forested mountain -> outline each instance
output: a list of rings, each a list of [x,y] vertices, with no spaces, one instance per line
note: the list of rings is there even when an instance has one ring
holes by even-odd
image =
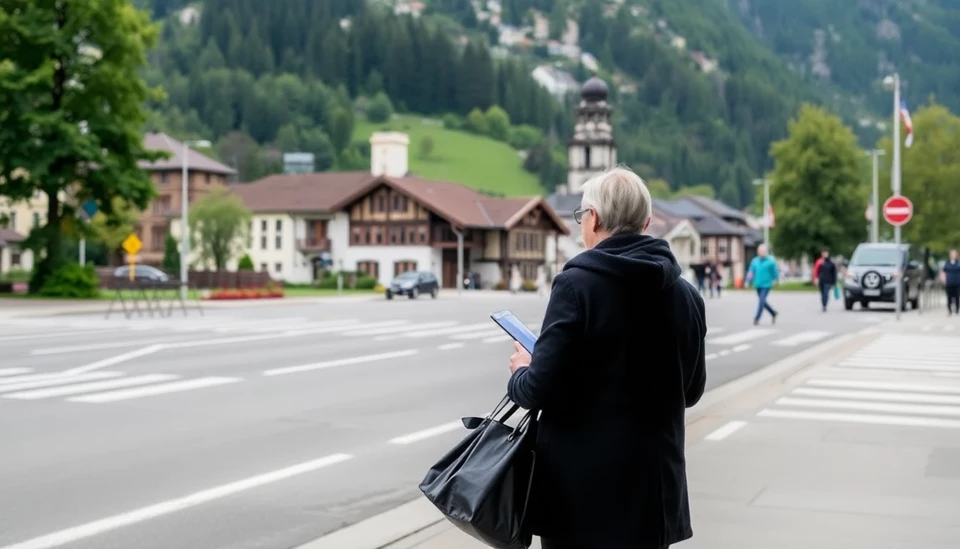
[[[646,177],[666,180],[673,188],[709,184],[724,201],[744,206],[753,198],[752,180],[770,168],[769,144],[785,135],[787,123],[803,100],[826,104],[856,128],[866,146],[874,144],[878,131],[858,121],[889,116],[889,97],[877,85],[880,76],[895,67],[904,75],[907,100],[917,103],[933,92],[948,105],[958,102],[958,72],[950,57],[960,32],[957,10],[945,7],[950,0],[897,1],[753,0],[428,0],[421,18],[394,14],[395,0],[201,0],[145,0],[163,26],[161,42],[152,56],[148,79],[167,90],[168,101],[154,105],[153,128],[217,141],[221,159],[236,164],[245,180],[277,169],[276,150],[293,147],[316,153],[320,170],[366,168],[365,144],[352,142],[353,121],[383,91],[399,111],[433,116],[464,115],[499,104],[513,123],[538,127],[546,137],[531,157],[563,162],[559,154],[571,129],[573,103],[556,101],[530,77],[532,67],[547,63],[567,69],[581,79],[590,74],[581,63],[547,48],[542,38],[532,48],[499,45],[498,23],[531,29],[546,18],[551,40],[576,27],[576,46],[598,58],[600,75],[611,81],[619,157]],[[188,5],[199,8],[199,22],[182,23],[176,11]],[[539,169],[547,190],[564,179],[557,170]]]

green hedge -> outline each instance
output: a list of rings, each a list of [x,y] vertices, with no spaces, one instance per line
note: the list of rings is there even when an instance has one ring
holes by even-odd
[[[92,265],[82,266],[77,263],[69,263],[60,267],[49,276],[38,293],[45,297],[92,298],[98,297],[100,293],[99,286],[99,279]]]

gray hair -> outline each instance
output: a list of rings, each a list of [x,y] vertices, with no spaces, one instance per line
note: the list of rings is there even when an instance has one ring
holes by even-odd
[[[648,189],[640,177],[628,168],[623,166],[618,166],[592,178],[582,186],[583,196],[580,208],[593,208],[602,227],[611,234],[624,233],[641,234],[652,214],[652,199]]]

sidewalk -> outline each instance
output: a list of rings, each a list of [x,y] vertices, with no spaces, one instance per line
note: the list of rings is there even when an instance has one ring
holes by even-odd
[[[960,319],[927,312],[868,328],[808,367],[792,370],[736,394],[729,392],[688,421],[688,472],[695,538],[675,546],[692,549],[956,549],[960,533]],[[391,549],[482,549],[481,545],[443,521],[420,525],[419,531],[384,547]]]

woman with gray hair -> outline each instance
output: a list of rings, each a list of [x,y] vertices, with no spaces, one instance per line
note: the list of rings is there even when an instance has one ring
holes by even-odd
[[[615,168],[585,183],[581,207],[574,213],[588,250],[571,259],[555,278],[542,329],[532,357],[518,345],[510,361],[509,397],[524,408],[541,411],[537,446],[538,452],[529,512],[531,531],[542,538],[543,549],[662,549],[692,536],[685,472],[684,412],[701,398],[705,384],[704,340],[706,329],[703,300],[695,288],[681,278],[681,269],[666,242],[643,234],[650,222],[652,205],[650,194],[640,177],[625,168]]]

